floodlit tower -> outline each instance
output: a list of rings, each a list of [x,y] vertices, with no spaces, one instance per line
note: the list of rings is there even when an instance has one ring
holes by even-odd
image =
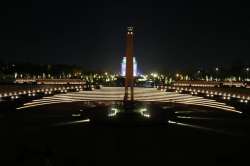
[[[121,64],[121,76],[125,77],[126,75],[126,57],[123,57]],[[135,57],[133,57],[133,75],[134,77],[137,76],[138,73],[136,72],[138,71],[137,68],[137,62]]]
[[[121,76],[125,77],[126,75],[126,57],[123,57],[121,64]]]
[[[137,63],[136,59],[137,58],[133,57],[133,75],[134,77],[137,76],[137,65],[138,67]]]
[[[134,99],[134,90],[133,86],[134,86],[133,67],[133,37],[134,39],[133,27],[128,27],[127,35],[126,52],[126,69],[125,86],[125,93],[124,100],[127,101],[128,101],[128,92],[130,86],[130,100],[133,101]]]

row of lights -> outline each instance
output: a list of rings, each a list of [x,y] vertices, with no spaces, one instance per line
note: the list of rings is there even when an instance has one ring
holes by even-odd
[[[240,102],[248,103],[248,100],[250,100],[250,96],[246,97],[247,96],[242,96],[234,94],[227,93],[217,92],[205,90],[201,90],[197,89],[199,90],[189,88],[169,87],[167,88],[170,89],[175,89],[177,93],[181,93],[183,90],[188,91],[193,95],[197,95],[199,93],[206,93],[206,96],[209,97],[214,97],[215,95],[222,96],[222,99],[229,100],[231,99],[231,97],[240,99]],[[163,91],[165,89],[164,87]]]
[[[192,87],[214,87],[218,84],[191,84]],[[174,86],[190,86],[190,84],[182,83],[174,83]]]
[[[37,93],[52,94],[52,92],[56,91],[60,91],[62,93],[67,93],[69,89],[70,90],[76,89],[76,91],[82,91],[83,89],[83,87],[81,86],[72,86],[68,87],[64,87],[54,88],[50,88],[34,90],[22,91],[16,92],[12,92],[8,93],[0,94],[0,98],[6,97],[10,97],[12,99],[18,99],[20,95],[25,95],[27,94],[29,96],[35,96],[36,94]],[[92,91],[94,88],[93,84],[91,87]]]

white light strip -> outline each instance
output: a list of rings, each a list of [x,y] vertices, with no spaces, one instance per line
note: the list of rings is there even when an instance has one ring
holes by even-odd
[[[192,104],[201,104],[214,106],[218,106],[222,108],[234,109],[234,107],[229,106],[225,105],[221,105],[216,103],[202,102],[180,102],[178,103]]]
[[[183,119],[187,119],[200,120],[222,120],[222,121],[226,119],[213,118],[209,117],[199,117],[185,116],[177,116],[177,118]]]
[[[183,96],[171,97],[160,96],[158,97],[140,97],[142,98],[135,97],[135,100],[144,100],[149,99],[162,100],[178,99],[179,98],[187,98]]]
[[[164,94],[158,95],[160,94],[154,95],[146,94],[148,95],[140,96],[135,95],[135,97],[150,97],[155,96],[168,97],[172,97],[185,96],[190,96],[192,95],[180,94],[167,94],[169,95]]]
[[[186,98],[188,99],[184,99],[172,100],[175,102],[180,102],[187,101],[191,101],[195,102],[196,101],[202,102],[205,101],[203,102],[207,101],[219,103],[214,100],[205,99],[197,98],[199,99],[193,98]],[[224,104],[225,106],[225,103],[221,103]]]
[[[85,120],[74,121],[68,122],[58,123],[53,126],[61,126],[74,124],[85,123],[90,122],[90,119],[83,119]]]
[[[227,106],[225,105],[227,104],[215,101],[205,100],[179,100],[174,102],[188,102],[192,103],[190,102],[197,103],[208,103],[206,104],[210,103],[208,104],[214,104],[223,106]],[[233,108],[232,106],[231,108]]]
[[[22,107],[17,108],[17,109],[21,109],[26,108],[38,106],[52,104],[57,103],[70,102],[85,101],[97,101],[97,99],[89,99],[83,98],[85,99],[80,98],[78,99],[62,100],[58,100],[44,101],[36,102],[26,103],[26,105]],[[120,101],[116,99],[118,98],[109,99],[103,98],[102,98],[98,101],[113,101],[115,100]]]
[[[61,103],[66,102],[70,102],[68,101],[62,101],[58,102],[48,102],[37,104],[29,105],[21,107],[15,108],[19,110],[21,109],[33,107],[45,105],[52,104]]]
[[[226,132],[222,130],[218,130],[206,127],[195,125],[188,124],[184,123],[177,122],[169,120],[168,123],[171,124],[177,125],[181,126],[194,128],[197,129],[209,131],[218,133],[223,134],[229,135],[233,135],[232,133]]]
[[[96,101],[101,100],[105,100],[103,101],[110,100],[114,100],[118,101],[119,100],[123,100],[123,98],[115,97],[110,98],[112,97],[102,97],[96,98],[82,97],[71,97],[67,99],[73,99],[74,100],[75,99],[80,100],[78,99],[91,100],[98,100]],[[65,98],[67,98],[66,96]]]
[[[42,103],[46,102],[44,103],[49,102],[61,102],[65,101],[65,102],[69,101],[70,102],[75,100],[69,99],[63,99],[65,100],[59,99],[49,99],[51,100],[47,99],[45,100],[43,99],[39,100],[38,100],[27,103],[24,104],[24,106],[38,103]]]
[[[207,104],[212,105],[219,106],[227,108],[232,108],[230,109],[235,108],[230,106],[224,105],[219,104],[221,103],[210,102],[208,101],[204,102],[206,101],[201,102],[197,101],[194,102],[190,101],[185,101],[181,103],[194,103],[203,104]]]
[[[175,114],[189,114],[196,113],[199,112],[197,113],[205,112],[205,113],[208,111],[202,110],[194,110],[192,111],[175,111]]]
[[[120,97],[118,98],[123,98],[124,95],[118,96],[108,96],[104,94],[102,95],[95,96],[97,95],[93,96],[95,95],[84,96],[74,95],[64,95],[58,96],[56,97],[60,97],[75,98],[93,98],[91,99],[96,98],[98,98],[96,99],[101,98],[105,98],[103,97],[108,98],[115,98]]]
[[[146,99],[139,99],[142,101],[151,101],[149,100],[153,101],[153,100],[157,101],[161,101],[165,102],[170,101],[168,102],[172,101],[171,102],[177,99],[184,99],[187,97],[183,97],[181,96],[179,97],[172,97],[168,98],[164,97],[166,98],[157,99],[153,98],[152,100],[152,98]]]
[[[201,103],[202,104],[198,103],[187,103],[183,102],[182,104],[196,105],[201,106],[209,107],[214,108],[218,108],[219,109],[228,111],[232,112],[241,113],[239,114],[243,113],[234,109],[225,108],[217,106],[209,105]]]

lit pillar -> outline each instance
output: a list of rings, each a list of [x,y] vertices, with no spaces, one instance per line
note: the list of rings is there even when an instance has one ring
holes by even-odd
[[[133,81],[134,83],[133,72],[133,27],[128,27],[127,37],[126,54],[126,69],[125,86],[125,93],[124,100],[127,101],[128,99],[128,92],[130,86],[130,98],[132,102],[134,99],[134,90],[133,85],[134,87]]]

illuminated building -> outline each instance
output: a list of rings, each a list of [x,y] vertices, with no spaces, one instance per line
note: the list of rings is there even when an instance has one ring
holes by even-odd
[[[121,76],[125,76],[126,74],[126,57],[123,57],[121,65]],[[137,74],[137,62],[135,57],[133,57],[133,76],[137,76],[138,72]]]

